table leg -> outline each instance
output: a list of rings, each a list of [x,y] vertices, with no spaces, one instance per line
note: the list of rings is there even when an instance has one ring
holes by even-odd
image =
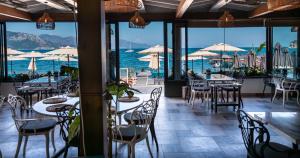
[[[215,88],[211,87],[211,110],[213,110],[214,98],[214,89]]]
[[[215,101],[214,100],[215,104],[214,107],[215,105],[215,113],[217,113],[217,107],[218,97],[218,93],[217,95],[218,91],[217,93],[218,89],[217,91],[218,87],[214,87],[215,95],[215,99],[214,97]]]
[[[241,106],[241,87],[238,87],[238,102],[239,108],[238,106],[239,110]]]
[[[298,144],[293,143],[293,148],[294,150],[298,150],[299,149]]]

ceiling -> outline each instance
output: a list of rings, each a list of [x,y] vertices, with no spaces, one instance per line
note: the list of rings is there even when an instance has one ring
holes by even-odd
[[[144,6],[141,11],[145,14],[161,14],[159,13],[173,14],[177,19],[183,18],[187,14],[193,14],[197,13],[201,14],[204,13],[213,14],[222,13],[225,9],[233,12],[241,13],[249,15],[249,17],[259,13],[265,11],[262,15],[269,14],[269,12],[266,12],[266,6],[267,0],[139,0]],[[77,4],[72,0],[0,0],[0,7],[8,7],[9,10],[14,9],[14,10],[22,12],[26,14],[33,15],[39,14],[45,10],[51,13],[71,13]],[[0,9],[0,15],[7,16],[7,13],[1,13]],[[296,0],[282,0],[285,1],[300,1]],[[299,6],[296,8],[300,8],[300,3]],[[0,16],[0,21],[2,17]],[[15,17],[14,15],[10,17]]]

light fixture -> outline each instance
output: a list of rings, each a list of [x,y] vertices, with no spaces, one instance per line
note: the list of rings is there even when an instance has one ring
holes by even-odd
[[[44,12],[42,16],[39,18],[38,19],[36,22],[36,27],[37,29],[46,30],[54,30],[55,28],[55,22],[50,16],[47,12]]]
[[[134,15],[130,20],[129,23],[129,27],[132,28],[144,28],[147,24],[144,19],[143,16],[142,18],[137,10]]]
[[[36,23],[36,27],[37,29],[46,30],[54,30],[55,28],[55,23],[54,18],[53,20],[47,12],[46,13],[46,9],[45,7],[45,11],[41,17],[37,19]],[[45,3],[46,7],[48,4],[47,0]]]
[[[229,27],[234,25],[234,20],[235,20],[233,16],[231,15],[229,11],[224,11],[223,15],[219,18],[218,25],[220,27]]]
[[[106,12],[115,12],[120,13],[129,12],[133,12],[137,10],[138,10],[140,3],[140,1],[138,0],[110,0],[108,1],[109,0],[105,1],[105,8]]]

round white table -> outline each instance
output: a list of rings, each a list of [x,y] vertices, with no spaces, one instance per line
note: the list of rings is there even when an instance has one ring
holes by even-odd
[[[130,109],[139,105],[143,103],[143,101],[149,100],[150,99],[150,95],[148,94],[136,94],[135,96],[140,98],[140,100],[136,102],[119,102],[119,104],[117,108],[117,111],[120,112],[124,111],[128,109]],[[50,116],[56,117],[56,112],[50,112],[46,110],[47,107],[56,104],[44,104],[43,102],[45,99],[34,104],[32,108],[33,108],[34,111],[40,114]],[[79,97],[72,97],[60,96],[56,96],[51,98],[60,97],[68,98],[67,99],[67,101],[59,104],[66,104],[73,105],[77,102],[79,101]]]

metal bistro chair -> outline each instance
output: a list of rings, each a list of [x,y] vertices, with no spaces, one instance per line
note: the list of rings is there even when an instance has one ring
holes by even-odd
[[[139,106],[135,109],[132,112],[130,124],[124,125],[115,125],[112,130],[113,132],[113,141],[128,144],[128,157],[133,158],[135,158],[135,144],[145,139],[146,139],[147,147],[151,157],[153,157],[150,147],[148,137],[148,132],[152,121],[154,116],[155,102],[152,98],[148,101],[144,102]]]
[[[191,91],[190,104],[192,104],[192,108],[194,108],[194,103],[197,96],[201,95],[202,103],[204,99],[209,105],[209,99],[210,89],[208,85],[207,81],[203,80],[192,80],[190,84],[191,84]]]
[[[159,147],[155,131],[155,119],[159,105],[159,101],[161,96],[162,91],[162,87],[158,87],[160,88],[155,88],[151,93],[150,98],[154,100],[155,101],[154,114],[150,126],[150,131],[152,138],[152,140],[154,140],[156,144],[157,152],[159,151]],[[132,114],[132,112],[126,112],[128,113],[124,114],[124,120],[129,123],[131,122],[131,119],[135,119],[136,118],[131,118]],[[140,120],[138,120],[141,122],[144,122]],[[136,122],[138,122],[137,119]]]
[[[237,110],[237,115],[239,123],[239,127],[241,130],[242,136],[244,143],[245,146],[247,150],[247,157],[250,158],[299,158],[300,156],[300,155],[299,151],[296,151],[286,146],[274,142],[270,142],[270,135],[267,128],[263,125],[265,124],[259,121],[255,120],[254,120],[247,115],[243,110]]]
[[[223,89],[221,90],[226,92],[226,101],[229,102],[229,98],[230,92],[235,93],[234,90],[237,91],[238,91],[238,88],[234,88],[234,86],[229,86],[231,84],[237,83],[243,85],[245,77],[246,76],[242,76],[240,77],[235,81],[227,81],[225,84],[227,83],[229,85],[221,88]],[[243,108],[244,106],[243,101],[241,96],[240,100],[241,98],[241,104]],[[224,96],[223,93],[224,92],[222,92],[222,96]]]
[[[64,150],[62,150],[55,155],[54,157],[59,157],[63,152],[64,154],[64,158],[68,157],[67,156],[69,147],[79,147],[80,141],[79,134],[71,140],[69,140],[68,134],[70,127],[70,126],[76,117],[80,115],[80,111],[77,106],[81,102],[78,102],[73,105],[75,106],[70,105],[66,105],[62,107],[56,111],[58,122],[58,123],[60,126],[60,134],[63,139],[65,143],[65,145]],[[72,115],[70,113],[71,111]]]
[[[54,138],[54,131],[57,121],[53,119],[39,118],[30,118],[28,117],[29,113],[24,114],[24,111],[28,111],[29,110],[25,100],[22,97],[9,94],[7,102],[10,104],[10,108],[12,113],[12,117],[14,120],[17,129],[19,133],[17,149],[15,154],[15,158],[19,157],[18,156],[22,141],[23,137],[25,137],[25,140],[23,148],[23,156],[25,156],[26,151],[26,147],[28,139],[29,136],[40,135],[45,135],[46,139],[46,152],[47,158],[49,158],[49,133],[52,132],[51,134],[52,144],[55,151],[55,147]]]
[[[275,90],[274,95],[272,99],[272,102],[274,102],[274,100],[277,94],[277,92],[282,92],[283,100],[283,107],[285,107],[285,100],[288,100],[288,97],[289,93],[294,92],[297,94],[297,103],[300,104],[299,101],[299,92],[297,88],[300,84],[300,83],[296,82],[292,82],[288,81],[283,78],[273,78],[273,81],[275,85]]]

